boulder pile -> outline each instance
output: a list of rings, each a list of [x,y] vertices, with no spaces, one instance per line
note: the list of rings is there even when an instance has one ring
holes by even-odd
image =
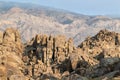
[[[96,35],[92,37],[89,37],[84,41],[77,47],[74,46],[73,39],[71,38],[67,39],[66,37],[62,35],[54,36],[49,36],[41,34],[36,35],[35,37],[26,43],[22,44],[21,39],[19,32],[15,29],[11,28],[7,28],[4,32],[0,32],[0,80],[119,80],[120,78],[120,35],[119,33],[111,32],[106,30],[102,30]]]

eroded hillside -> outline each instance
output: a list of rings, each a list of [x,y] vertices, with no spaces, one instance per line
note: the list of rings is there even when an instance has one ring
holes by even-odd
[[[16,29],[11,28],[7,28],[3,33],[1,31],[0,36],[0,79],[3,80],[79,80],[77,79],[84,80],[119,80],[120,72],[120,44],[120,35],[119,33],[111,32],[107,30],[102,30],[97,34],[95,36],[86,38],[86,40],[84,41],[77,47],[74,46],[72,38],[67,39],[66,37],[62,35],[52,36],[47,35],[39,34],[32,38],[31,40],[24,44],[22,43],[20,34],[19,33]]]

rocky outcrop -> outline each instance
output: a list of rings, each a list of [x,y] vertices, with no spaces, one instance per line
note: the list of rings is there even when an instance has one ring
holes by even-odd
[[[101,30],[98,34],[93,37],[89,38],[91,37],[89,37],[83,42],[78,46],[81,48],[87,53],[93,56],[94,57],[98,58],[97,55],[101,56],[104,55],[103,57],[107,58],[108,57],[119,57],[120,56],[119,51],[120,53],[119,47],[120,49],[120,43],[119,45],[120,40],[119,37],[120,39],[120,34],[114,32],[110,32],[107,30]]]
[[[94,80],[111,79],[120,75],[119,67],[120,62],[119,53],[119,36],[120,34],[113,32],[112,32],[105,30],[101,30],[97,35],[88,38],[84,41],[77,47],[76,48],[73,44],[73,40],[70,38],[71,39],[66,39],[66,37],[61,35],[56,36],[52,36],[42,35],[43,34],[38,35],[29,42],[24,45],[26,45],[25,50],[24,57],[23,55],[23,60],[26,65],[26,74],[25,74],[28,78],[37,79],[41,79],[43,80],[48,79],[53,80],[51,79],[58,80],[60,79],[65,80],[79,80],[77,79],[84,80]]]
[[[18,31],[14,29],[10,28],[6,29],[4,33],[0,35],[0,36],[4,36],[0,38],[1,43],[0,46],[0,79],[2,80],[6,80],[10,79],[11,80],[16,80],[12,78],[16,78],[16,76],[24,76],[22,72],[24,65],[24,64],[21,58],[22,58],[23,48],[23,44],[21,42],[20,36]]]
[[[69,54],[73,52],[74,48],[72,39],[70,39],[67,41],[65,36],[60,35],[55,37],[51,36],[43,35],[38,35],[29,43],[33,43],[31,45],[27,46],[26,45],[26,50],[24,55],[23,57],[23,61],[28,65],[33,66],[32,68],[37,67],[35,68],[40,70],[36,70],[34,71],[38,71],[31,74],[27,74],[30,75],[33,77],[34,77],[38,78],[36,76],[45,73],[43,74],[47,74],[49,73],[54,74],[52,73],[56,74],[56,72],[60,73],[57,75],[61,75],[59,69],[60,69],[59,66],[61,66],[61,65],[65,60],[69,58]],[[26,68],[29,70],[27,71],[32,71],[28,69],[30,69],[31,68]]]
[[[73,44],[73,40],[71,37],[70,39],[66,39],[66,37],[62,35],[54,36],[50,36],[39,34],[41,35],[36,35],[36,37],[31,40],[31,41],[26,44],[25,51],[23,58],[23,60],[26,65],[26,71],[28,71],[26,75],[29,77],[32,77],[34,79],[43,79],[43,77],[37,77],[40,76],[48,75],[61,79],[63,75],[64,78],[64,75],[68,75],[73,72],[73,73],[77,73],[82,75],[83,76],[87,73],[85,69],[93,66],[99,63],[98,62],[98,61],[88,55],[81,49],[80,48],[76,48]]]
[[[119,38],[120,34],[118,33],[112,32],[105,30],[101,30],[97,35],[88,38],[77,47],[74,46],[72,38],[67,39],[65,36],[61,35],[55,36],[51,36],[40,34],[36,35],[32,40],[24,44],[21,41],[20,35],[18,31],[17,30],[12,28],[8,28],[2,33],[1,31],[0,36],[0,79],[3,80],[54,80],[76,80],[80,79],[81,80],[108,80],[112,79],[114,80],[119,78],[120,74],[120,55],[119,57],[120,51],[119,53],[120,40]]]
[[[105,79],[105,76],[108,80],[112,78],[117,74],[118,75],[120,74],[118,68],[118,67],[120,60],[120,49],[119,51],[120,43],[119,45],[120,40],[120,38],[119,40],[120,35],[119,33],[111,32],[107,30],[101,30],[98,34],[92,37],[87,38],[87,39],[78,46],[79,47],[85,52],[87,52],[85,53],[90,55],[88,56],[91,56],[99,62],[99,63],[96,68],[92,69],[94,70],[93,72],[91,71],[90,73],[88,72],[89,73],[87,74],[93,74],[88,76],[95,77],[102,76],[98,78],[96,78],[96,80],[100,79],[101,80],[101,77],[103,80],[103,76],[102,78],[103,74]],[[108,74],[108,75],[110,74],[111,76],[107,77],[106,75]],[[114,73],[114,74],[111,75],[112,74],[110,73]],[[117,65],[117,70],[116,68]]]
[[[88,42],[86,39],[86,43],[84,42],[80,45],[80,49],[78,46],[78,48],[74,47],[72,38],[67,40],[64,35],[63,37],[62,35],[56,36],[38,35],[34,38],[28,43],[26,45],[25,54],[24,52],[23,61],[27,64],[26,69],[28,72],[28,74],[25,74],[29,77],[31,77],[34,79],[44,79],[42,78],[37,76],[42,76],[46,75],[53,76],[59,79],[60,79],[66,76],[65,75],[69,76],[71,74],[77,74],[86,77],[86,76],[89,78],[93,78],[97,76],[101,76],[108,72],[110,72],[113,67],[108,67],[119,63],[119,58],[115,58],[116,56],[111,54],[111,58],[110,55],[108,58],[108,54],[105,54],[105,49],[106,51],[107,48],[102,45],[98,46],[93,46],[93,48],[92,48],[91,47],[92,42],[96,44],[94,45],[100,45],[98,44],[103,43],[106,47],[106,44],[111,45],[114,47],[120,44],[118,44],[111,42],[111,43],[105,40],[99,36],[102,32],[102,35],[106,37],[110,33],[110,37],[112,33],[113,35],[111,36],[118,36],[118,33],[117,35],[114,33],[104,30],[105,31],[101,31],[95,36],[98,36],[99,42],[101,39],[101,42],[97,44],[94,37],[94,39],[88,39]],[[94,53],[89,52],[87,51],[92,51],[92,49],[93,49],[93,52],[95,52],[95,49],[94,48],[99,48],[97,49],[96,49],[97,53]],[[102,50],[103,49],[104,51],[98,52],[100,49]],[[107,42],[104,44],[103,40]],[[83,45],[83,43],[85,44],[89,44],[87,45]],[[104,72],[100,72],[101,69]],[[106,69],[109,68],[110,68],[110,70]],[[115,39],[115,41],[113,40],[115,43],[116,41]],[[108,38],[104,38],[106,39]],[[117,52],[116,54],[118,54]],[[101,67],[103,68],[100,68]]]

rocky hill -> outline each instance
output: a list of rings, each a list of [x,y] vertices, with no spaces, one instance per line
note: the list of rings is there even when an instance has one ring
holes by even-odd
[[[63,35],[55,35],[57,36],[39,34],[34,37],[29,41],[28,42],[23,44],[22,40],[21,42],[21,37],[18,30],[11,28],[7,28],[4,32],[0,32],[0,79],[3,80],[119,80],[120,78],[120,34],[106,30],[102,30],[97,34],[95,36],[86,38],[86,40],[84,41],[77,47],[74,46],[72,37],[68,39]]]
[[[90,16],[79,14],[78,14],[63,10],[55,9],[32,4],[17,3],[9,2],[0,2],[0,30],[3,31],[8,27],[12,27],[17,29],[20,31],[21,37],[24,42],[29,40],[37,34],[41,33],[50,35],[54,35],[63,34],[67,36],[67,38],[68,38],[72,37],[75,44],[76,45],[77,45],[81,42],[88,36],[92,36],[96,34],[97,34],[98,31],[102,29],[106,29],[112,31],[119,32],[120,30],[120,20],[116,18],[112,18],[104,16]]]

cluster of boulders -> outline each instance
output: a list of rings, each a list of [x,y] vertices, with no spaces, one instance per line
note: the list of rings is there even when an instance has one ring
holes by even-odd
[[[108,80],[112,79],[115,80],[112,78],[120,75],[120,70],[119,72],[120,66],[120,35],[119,33],[111,32],[107,30],[101,30],[98,34],[92,37],[85,38],[87,39],[78,46],[78,47],[82,49],[85,53],[97,60],[99,63],[99,64],[91,68],[94,68],[93,71],[90,72],[91,75],[89,75],[90,77],[95,78],[96,78],[96,80],[100,79],[98,80],[100,80],[104,78],[106,78],[103,80]],[[116,79],[119,80],[120,78]]]
[[[77,47],[74,46],[72,38],[67,39],[66,37],[62,35],[55,36],[49,35],[51,36],[41,34],[37,35],[32,39],[26,43],[24,45],[21,41],[20,35],[18,31],[17,30],[12,28],[7,28],[4,32],[0,32],[0,80],[108,80],[112,79],[115,80],[119,80],[120,78],[120,34],[113,32],[108,31],[106,30],[102,30],[96,35],[92,37],[89,37],[84,41]]]

